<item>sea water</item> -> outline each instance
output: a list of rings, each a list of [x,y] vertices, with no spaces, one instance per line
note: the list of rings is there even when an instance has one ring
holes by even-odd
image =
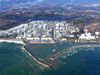
[[[45,66],[40,65],[32,58],[27,54],[23,48],[23,45],[19,44],[11,43],[2,42],[4,43],[0,43],[0,75],[100,75],[100,47],[83,47],[75,48],[71,50],[70,51],[63,54],[56,58],[62,61],[62,63],[58,65],[54,68],[49,69],[44,67]],[[67,43],[65,46],[65,44],[61,46],[58,47],[61,48],[66,48]]]

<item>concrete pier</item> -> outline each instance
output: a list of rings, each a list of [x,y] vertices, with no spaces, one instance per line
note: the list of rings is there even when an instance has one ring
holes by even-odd
[[[60,55],[66,52],[67,51],[68,51],[73,48],[78,47],[100,47],[100,45],[96,44],[86,44],[84,45],[74,45],[67,48],[58,53],[52,57],[51,56],[51,60],[53,60]]]

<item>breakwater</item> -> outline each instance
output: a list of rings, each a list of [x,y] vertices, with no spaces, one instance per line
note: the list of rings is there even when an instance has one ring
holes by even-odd
[[[58,53],[52,57],[51,56],[51,60],[55,60],[54,59],[67,51],[71,50],[72,48],[79,47],[100,47],[100,45],[96,44],[86,44],[82,45],[74,45],[67,48]]]
[[[25,47],[25,45],[23,48],[34,60],[38,63],[46,67],[51,68],[53,66],[50,64],[48,64],[41,61],[36,57],[28,51]]]

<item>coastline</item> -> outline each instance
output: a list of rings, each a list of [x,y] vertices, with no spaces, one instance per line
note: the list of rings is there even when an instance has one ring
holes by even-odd
[[[50,68],[50,66],[46,64],[44,64],[44,63],[40,61],[34,56],[25,48],[25,44],[22,42],[24,41],[19,40],[21,41],[15,40],[10,40],[0,39],[0,42],[7,42],[12,43],[10,42],[21,44],[24,44],[23,49],[36,61],[38,63],[45,66],[46,67]]]
[[[0,39],[0,42],[7,42],[12,43],[10,42],[21,44],[23,44],[23,48],[29,55],[30,56],[39,64],[44,66],[48,68],[51,68],[52,66],[52,64],[45,63],[39,60],[38,59],[38,58],[33,55],[35,54],[32,54],[32,53],[28,51],[29,50],[25,48],[25,44],[22,40],[12,39],[13,40]],[[60,52],[56,54],[52,57],[49,59],[53,60],[62,54],[66,52],[75,47],[92,47],[90,46],[95,47],[100,47],[100,43],[99,45],[95,44],[86,44],[82,45],[75,45],[68,47]],[[37,43],[36,45],[38,45]]]
[[[46,64],[44,64],[44,63],[40,61],[34,56],[25,48],[25,44],[22,42],[24,41],[19,40],[21,41],[15,40],[10,40],[0,39],[0,42],[10,42],[8,43],[14,42],[12,43],[24,44],[23,48],[34,60],[38,63],[47,67],[50,68],[50,66]]]
[[[18,41],[20,40],[10,40],[0,39],[0,42],[7,42],[11,43],[12,41],[12,43],[23,44],[25,45],[22,40]]]

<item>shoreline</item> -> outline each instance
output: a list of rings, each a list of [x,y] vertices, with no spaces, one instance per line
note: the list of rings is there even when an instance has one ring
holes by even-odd
[[[0,39],[0,42],[6,42],[13,43],[22,44],[26,45],[22,42],[24,41],[19,40],[21,41],[17,40],[10,40]]]
[[[37,63],[49,68],[51,68],[51,66],[44,63],[40,61],[33,55],[25,48],[25,44],[22,42],[24,41],[19,40],[21,41],[15,40],[10,40],[0,39],[0,42],[7,42],[12,43],[13,41],[13,43],[24,44],[23,49],[30,55],[28,56],[31,56]]]
[[[39,64],[49,68],[53,67],[52,66],[52,64],[48,64],[43,62],[39,60],[38,59],[38,58],[34,56],[31,52],[27,51],[29,50],[25,48],[25,43],[21,40],[15,40],[17,39],[10,40],[0,39],[0,42],[7,42],[12,43],[13,42],[14,43],[23,44],[23,48],[29,55],[30,56]],[[99,45],[97,44],[85,44],[81,45],[76,45],[70,46],[60,52],[55,54],[55,55],[50,58],[52,60],[53,60],[62,54],[70,50],[75,47],[100,47],[100,43]]]

